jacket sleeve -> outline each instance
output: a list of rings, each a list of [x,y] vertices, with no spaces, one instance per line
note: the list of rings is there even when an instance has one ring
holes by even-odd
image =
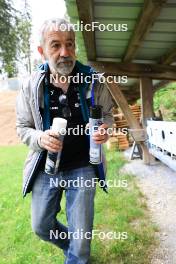
[[[112,108],[114,105],[112,99],[112,97],[109,91],[106,83],[100,83],[97,88],[97,93],[96,91],[95,99],[96,103],[102,105],[103,107],[103,113],[104,123],[105,123],[110,127],[112,127],[114,121],[112,113]]]
[[[39,140],[43,132],[42,130],[38,130],[35,128],[34,119],[32,114],[31,103],[31,97],[29,93],[30,85],[30,80],[28,80],[27,84],[22,86],[16,100],[16,123],[17,133],[23,143],[30,147],[31,149],[35,151],[39,151],[39,152],[43,150],[39,145]]]

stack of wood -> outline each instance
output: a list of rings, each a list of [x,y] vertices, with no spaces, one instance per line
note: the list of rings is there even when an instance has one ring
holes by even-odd
[[[126,120],[124,116],[121,112],[120,113],[116,107],[114,110],[113,108],[113,115],[115,122],[116,129],[117,128],[124,128],[128,127],[127,121]],[[141,113],[141,109],[140,105],[134,104],[136,105],[131,105],[129,106],[132,111],[134,116],[136,117],[138,121],[140,121]]]
[[[137,119],[139,121],[140,121],[141,115],[141,106],[136,104],[135,105],[131,105],[130,108],[132,110],[133,114]]]
[[[118,150],[116,149],[124,150],[128,148],[129,147],[129,143],[127,135],[122,134],[124,133],[119,133],[118,135],[110,137],[107,143],[107,148],[111,150]]]
[[[108,149],[117,149],[124,150],[128,148],[133,142],[132,138],[128,135],[123,134],[118,131],[118,133],[117,133],[111,137],[110,138],[108,141],[107,146]],[[115,123],[114,124],[114,128],[118,129],[127,128],[128,128],[128,125],[126,120],[124,116],[119,110],[118,108],[114,108],[113,111],[113,115]],[[136,105],[131,105],[129,106],[131,109],[134,115],[137,119],[139,122],[141,115],[141,109],[140,105],[134,104]]]
[[[127,127],[127,122],[124,118],[124,116],[120,113],[121,114],[117,114],[113,115],[115,122],[116,129],[117,128],[123,128]]]
[[[124,133],[120,133],[117,135],[118,143],[118,147],[120,150],[124,150],[128,148],[129,148],[129,146],[128,135],[122,134]]]

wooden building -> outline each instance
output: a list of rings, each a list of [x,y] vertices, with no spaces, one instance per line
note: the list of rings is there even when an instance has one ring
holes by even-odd
[[[108,83],[109,90],[116,103],[121,109],[127,121],[135,140],[140,143],[143,153],[143,159],[146,164],[150,164],[153,156],[149,152],[145,142],[146,139],[144,135],[146,132],[147,119],[153,118],[153,96],[155,91],[171,81],[176,81],[176,0],[135,0],[131,1],[127,0],[65,0],[68,14],[72,23],[76,23],[77,21],[81,21],[85,24],[90,24],[95,21],[106,25],[110,23],[119,25],[127,24],[127,30],[114,31],[101,30],[76,32],[79,44],[78,49],[87,59],[89,65],[91,65],[100,72],[105,72],[106,75],[121,76],[128,76],[128,82],[124,84]],[[129,103],[134,102],[141,97],[142,126],[136,118],[129,107]]]

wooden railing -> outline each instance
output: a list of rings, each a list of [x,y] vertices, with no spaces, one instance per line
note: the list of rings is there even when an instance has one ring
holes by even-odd
[[[160,121],[147,121],[147,128],[148,142],[149,152],[157,158],[159,159],[173,169],[176,170],[176,122]]]

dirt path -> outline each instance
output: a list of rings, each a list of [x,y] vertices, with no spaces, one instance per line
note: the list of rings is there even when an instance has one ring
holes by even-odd
[[[160,162],[156,162],[156,165],[148,166],[143,164],[142,160],[133,160],[124,166],[123,171],[129,172],[137,176],[139,186],[142,192],[146,195],[147,199],[148,207],[151,213],[151,217],[154,223],[156,223],[160,230],[157,235],[159,239],[160,243],[159,247],[155,250],[151,264],[176,264],[176,173],[166,166]],[[127,155],[127,153],[124,154]]]
[[[21,143],[20,142],[16,134],[15,121],[16,123],[15,107],[16,97],[18,92],[16,91],[4,91],[0,92],[0,126],[1,130],[0,137],[0,146],[11,145],[15,145],[19,143]]]

